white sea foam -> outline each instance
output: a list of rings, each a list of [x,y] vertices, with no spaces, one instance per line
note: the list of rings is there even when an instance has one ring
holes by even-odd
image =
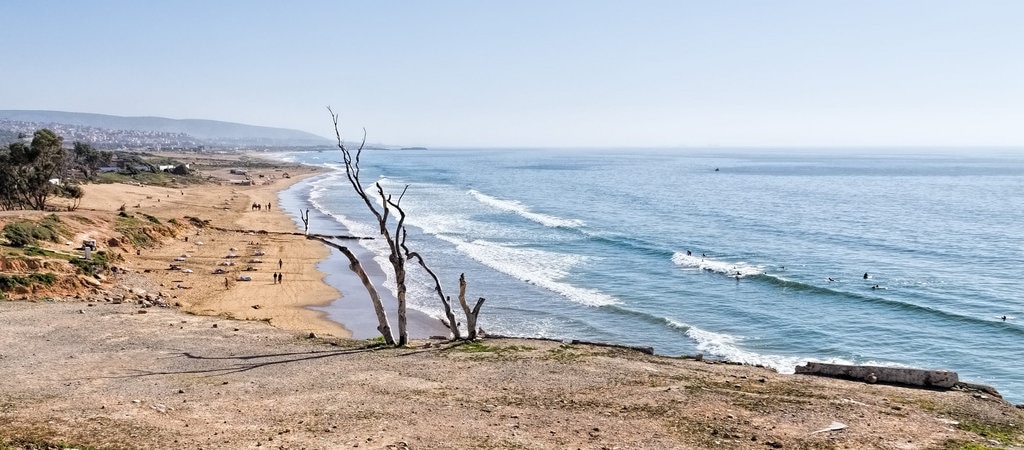
[[[482,240],[467,242],[444,236],[438,236],[455,245],[460,252],[485,265],[515,278],[538,286],[556,293],[574,302],[589,306],[602,306],[622,303],[619,300],[596,289],[579,287],[563,281],[571,268],[585,261],[585,257],[577,255],[557,253],[535,249],[512,247]]]
[[[743,337],[704,330],[672,319],[665,319],[670,326],[684,331],[684,334],[695,342],[698,351],[732,362],[769,367],[780,373],[791,374],[795,372],[795,367],[810,361],[826,362],[840,364],[852,364],[848,361],[836,358],[824,361],[813,358],[805,358],[790,356],[763,354],[745,350],[740,347]]]
[[[531,211],[529,207],[516,200],[505,200],[484,194],[475,190],[470,190],[468,193],[481,203],[502,211],[511,212],[520,216],[548,227],[577,228],[581,227],[584,223],[580,220],[576,219],[567,219]]]
[[[682,267],[698,269],[722,274],[730,276],[735,276],[744,277],[763,274],[765,271],[762,266],[753,265],[742,262],[735,262],[721,261],[699,256],[690,255],[680,252],[676,252],[672,257],[672,262]]]

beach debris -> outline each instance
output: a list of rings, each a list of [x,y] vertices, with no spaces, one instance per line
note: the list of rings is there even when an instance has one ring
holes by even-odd
[[[181,257],[179,256],[174,258],[174,261],[185,261],[186,259],[185,257]]]
[[[844,429],[848,426],[840,422],[834,421],[827,427],[813,432],[811,433],[813,434],[826,432],[839,431]]]
[[[186,269],[188,268],[180,270],[183,273],[192,273],[195,272],[191,269]]]
[[[232,258],[236,258],[239,256],[233,253],[230,253],[226,255],[225,254],[225,258],[231,259]]]
[[[262,306],[258,304],[250,306],[253,309],[261,309],[262,307]]]
[[[263,263],[263,259],[253,258],[248,261],[250,263]]]
[[[237,280],[240,281],[250,281],[253,279],[249,276],[243,275],[239,276],[238,276]]]

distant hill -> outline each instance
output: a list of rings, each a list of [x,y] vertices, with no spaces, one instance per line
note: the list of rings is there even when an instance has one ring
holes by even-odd
[[[332,140],[300,130],[249,125],[237,123],[196,119],[173,119],[157,117],[128,117],[98,114],[40,110],[0,110],[0,120],[5,119],[13,121],[62,124],[116,130],[146,131],[176,134],[184,134],[212,145],[298,146],[309,146],[332,145]]]

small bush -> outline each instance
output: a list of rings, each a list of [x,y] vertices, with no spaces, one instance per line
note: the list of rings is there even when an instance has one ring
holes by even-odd
[[[4,226],[3,231],[4,237],[9,241],[11,246],[18,247],[35,246],[39,240],[54,242],[60,242],[61,236],[70,234],[56,215],[51,214],[37,223],[26,220],[22,220],[11,222]]]
[[[205,220],[195,217],[186,217],[193,226],[200,228],[204,227],[209,224],[209,220]]]
[[[25,255],[30,256],[49,256],[47,255],[53,252],[48,252],[38,247],[32,246],[26,246],[23,251]]]
[[[6,224],[3,229],[4,237],[9,241],[11,246],[16,247],[21,247],[34,246],[38,241],[34,231],[35,227],[32,223],[24,221],[17,221]]]
[[[68,261],[82,273],[89,275],[93,274],[98,270],[110,270],[110,259],[117,259],[118,254],[114,254],[114,258],[111,258],[109,254],[104,251],[99,251],[91,255],[92,260],[87,260],[83,258],[72,258]]]
[[[8,291],[20,286],[30,286],[34,284],[40,284],[50,286],[54,284],[57,278],[54,273],[34,273],[26,276],[18,275],[0,275],[0,291]]]
[[[144,215],[148,221],[149,221],[155,224],[160,225],[161,223],[161,221],[156,217],[149,215]]]

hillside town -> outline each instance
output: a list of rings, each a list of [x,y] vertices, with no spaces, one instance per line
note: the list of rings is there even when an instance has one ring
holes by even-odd
[[[97,149],[110,150],[184,151],[197,152],[208,148],[207,143],[183,133],[172,133],[143,130],[123,130],[109,129],[62,123],[47,123],[11,120],[0,118],[0,129],[5,134],[30,138],[37,129],[48,128],[64,138],[65,142],[73,142],[77,141],[89,144]]]

